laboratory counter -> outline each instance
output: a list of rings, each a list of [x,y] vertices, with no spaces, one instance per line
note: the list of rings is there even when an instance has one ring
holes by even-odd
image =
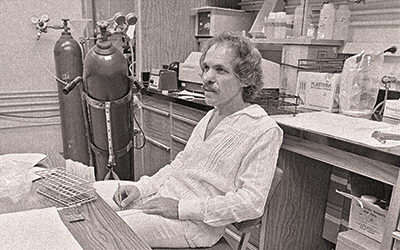
[[[281,250],[292,249],[322,249],[331,250],[340,229],[326,229],[326,212],[332,198],[332,190],[334,186],[334,174],[339,171],[345,174],[343,180],[348,181],[346,176],[353,174],[379,182],[389,190],[388,194],[391,201],[387,217],[387,223],[382,242],[378,244],[384,249],[391,249],[392,239],[392,233],[396,230],[400,206],[400,195],[396,188],[399,183],[400,141],[389,141],[382,143],[370,136],[375,130],[400,134],[395,126],[360,118],[346,117],[342,115],[323,112],[308,112],[304,113],[281,115],[271,115],[284,131],[284,140],[279,156],[278,165],[284,172],[284,176],[275,196],[271,202],[267,224],[267,231],[265,236],[267,244],[267,249]],[[141,96],[142,105],[136,113],[140,117],[139,121],[147,137],[147,142],[143,150],[135,150],[135,180],[146,174],[153,174],[162,166],[170,162],[179,151],[183,149],[192,130],[197,123],[211,107],[207,106],[202,100],[184,100],[173,94],[166,94],[150,92]],[[261,235],[256,235],[252,242],[257,246],[257,238]],[[344,183],[342,191],[348,191]],[[366,242],[371,239],[366,238]]]

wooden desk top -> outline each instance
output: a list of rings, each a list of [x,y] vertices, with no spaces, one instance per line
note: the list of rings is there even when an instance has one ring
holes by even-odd
[[[147,250],[151,249],[148,245],[139,238],[136,234],[110,207],[98,194],[96,200],[82,204],[79,209],[86,220],[69,223],[65,215],[65,210],[58,210],[61,219],[83,249],[130,249]],[[34,182],[29,193],[25,194],[23,198],[15,204],[8,198],[0,198],[0,214],[27,210],[44,208],[53,206],[61,208],[61,204],[41,195],[36,192],[37,183]],[[54,155],[46,158],[42,163],[43,165],[56,166],[63,163],[64,159]]]

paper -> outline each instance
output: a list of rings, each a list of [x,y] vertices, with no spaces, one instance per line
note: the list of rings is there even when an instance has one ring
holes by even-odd
[[[46,157],[46,155],[42,154],[29,153],[27,154],[10,154],[0,155],[0,158],[8,159],[10,160],[29,163],[33,166]]]
[[[82,249],[82,248],[63,223],[55,207],[38,209],[0,215],[0,250],[10,250],[8,249],[19,250],[33,249],[50,250],[69,250]]]
[[[70,160],[71,159],[67,159],[66,162],[66,172],[74,175],[85,180],[90,182],[94,182],[95,180],[94,167],[91,166],[91,167],[85,165],[79,162]]]
[[[27,167],[32,167],[36,165],[39,161],[43,160],[46,156],[47,155],[36,153],[28,153],[24,154],[23,153],[19,154],[10,154],[0,155],[0,160],[8,160],[19,163],[19,164],[24,163],[22,164],[29,166]],[[37,179],[40,177],[36,175],[33,175],[32,180],[32,181]],[[34,172],[43,168],[39,169],[34,168]]]
[[[286,115],[277,115],[272,117],[275,121],[284,125],[318,133],[339,138],[374,147],[387,147],[400,146],[400,141],[391,140],[387,140],[386,143],[382,143],[372,137],[372,133],[375,131],[379,131],[385,133],[400,134],[400,126],[361,118],[357,118],[344,115],[325,112],[312,112],[308,113],[301,113],[296,115],[295,117]]]

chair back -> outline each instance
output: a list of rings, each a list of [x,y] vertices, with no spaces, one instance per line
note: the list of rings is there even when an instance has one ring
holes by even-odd
[[[266,223],[267,219],[268,209],[270,202],[273,197],[275,192],[281,181],[283,174],[283,170],[277,167],[273,178],[271,186],[269,191],[264,209],[264,212],[262,216],[258,218],[241,222],[231,224],[242,234],[238,249],[245,249],[249,238],[250,233],[254,232],[258,227],[261,223],[261,227],[259,247],[260,250],[264,249],[264,245],[265,239],[264,240],[266,229]]]

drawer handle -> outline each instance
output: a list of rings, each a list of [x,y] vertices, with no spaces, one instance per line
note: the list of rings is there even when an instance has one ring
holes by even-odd
[[[152,144],[168,152],[170,151],[170,147],[153,139],[148,137],[145,139]]]
[[[162,115],[169,117],[170,113],[166,111],[161,110],[150,106],[147,106],[143,105],[142,108],[149,110]]]
[[[198,121],[193,120],[188,118],[183,117],[179,115],[173,114],[171,114],[172,117],[176,119],[184,122],[195,126],[196,124],[197,126]]]
[[[185,145],[187,144],[187,140],[185,140],[181,138],[174,135],[171,135],[172,140],[176,141],[182,144],[186,144]]]

